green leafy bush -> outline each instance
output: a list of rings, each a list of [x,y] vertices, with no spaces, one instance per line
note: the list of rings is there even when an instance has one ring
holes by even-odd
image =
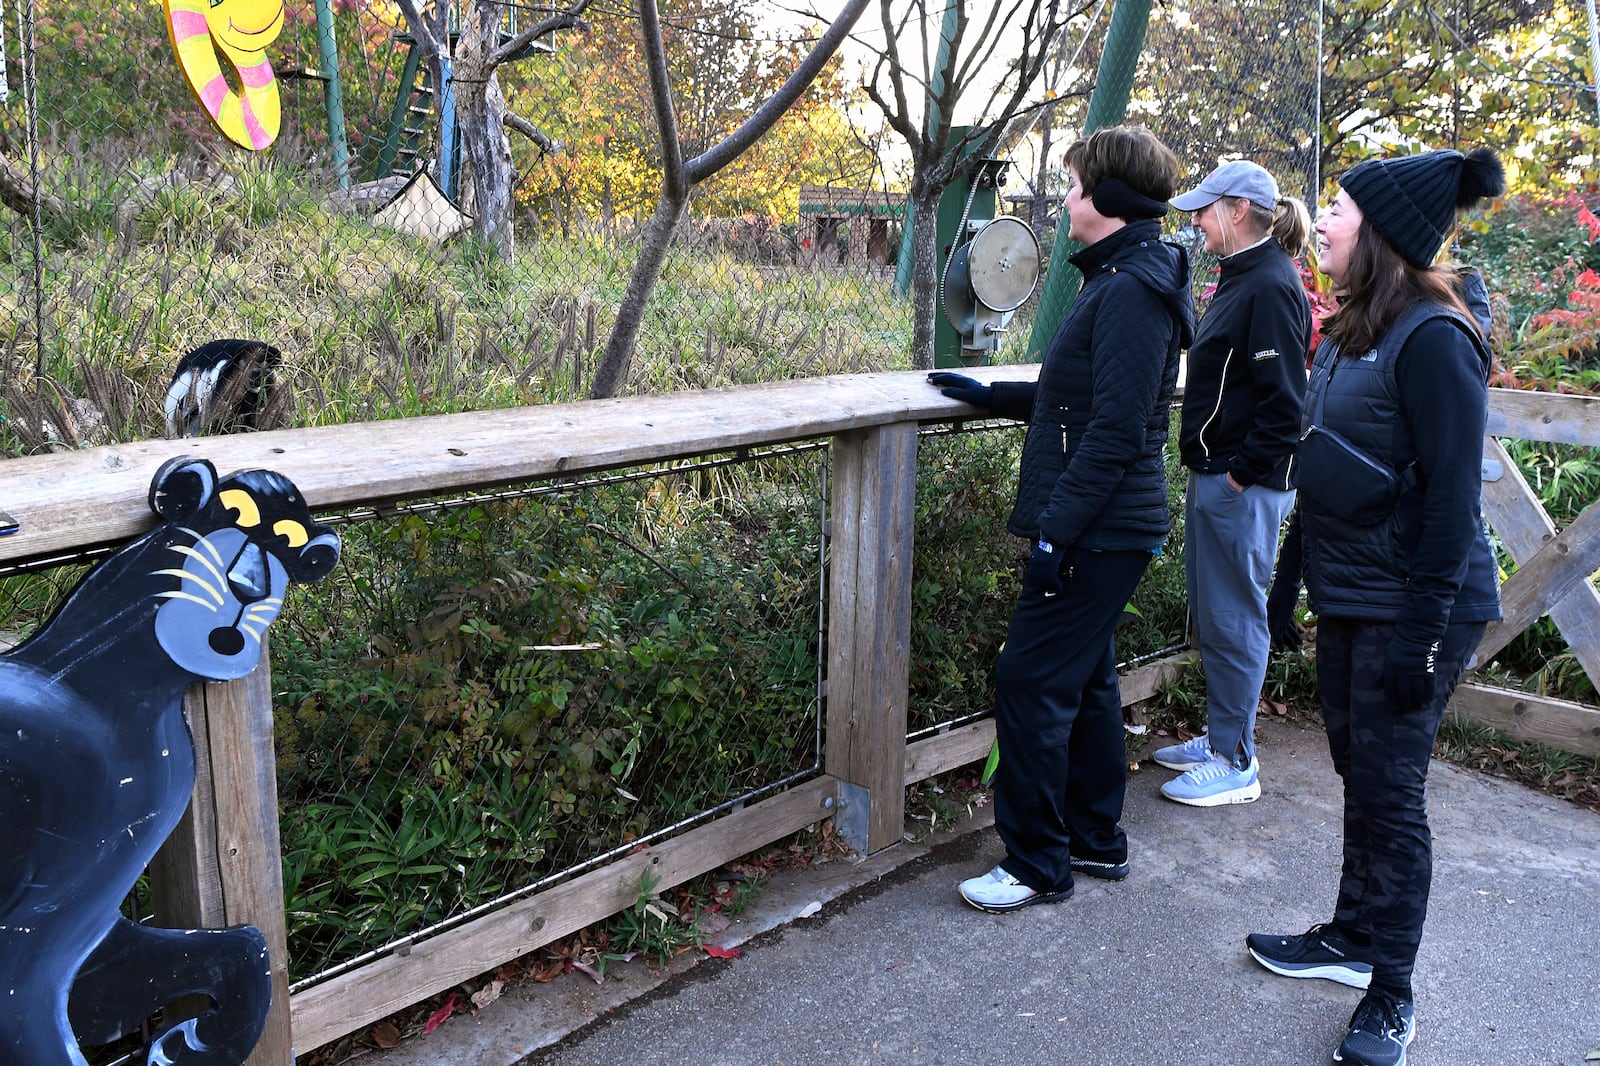
[[[433,511],[346,526],[342,567],[286,614],[273,643],[277,741],[293,966],[301,976],[371,943],[417,930],[816,764],[815,683],[817,670],[818,508],[815,461],[796,457],[739,469],[739,484],[721,483],[705,471]]]
[[[1600,249],[1595,243],[1600,227],[1586,201],[1575,193],[1559,197],[1519,194],[1501,199],[1482,216],[1467,220],[1459,237],[1458,259],[1482,270],[1490,290],[1507,298],[1511,329],[1520,331],[1531,318],[1564,304],[1563,280],[1553,276],[1557,270],[1566,270],[1566,282],[1587,270],[1600,269]]]

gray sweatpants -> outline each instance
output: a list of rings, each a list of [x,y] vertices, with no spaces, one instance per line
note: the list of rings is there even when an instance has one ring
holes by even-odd
[[[1206,684],[1207,730],[1212,751],[1242,763],[1255,756],[1254,733],[1256,711],[1271,649],[1266,617],[1266,593],[1271,581],[1280,528],[1293,507],[1295,493],[1254,485],[1236,492],[1224,476],[1190,472],[1185,504],[1185,546],[1187,585],[1192,622]]]

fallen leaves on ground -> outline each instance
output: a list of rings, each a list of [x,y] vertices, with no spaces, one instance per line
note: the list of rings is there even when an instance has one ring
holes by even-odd
[[[432,1032],[450,1018],[457,1008],[457,994],[452,992],[444,1004],[431,1014],[421,1031],[425,1035]]]

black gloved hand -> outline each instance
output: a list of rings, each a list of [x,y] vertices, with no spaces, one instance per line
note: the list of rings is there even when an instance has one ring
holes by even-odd
[[[993,388],[967,376],[950,372],[935,372],[929,374],[927,379],[930,384],[940,388],[943,395],[956,399],[974,406],[987,409],[993,407]]]
[[[1279,650],[1298,651],[1302,647],[1303,639],[1295,614],[1300,588],[1298,581],[1288,574],[1280,572],[1272,584],[1266,603],[1266,617],[1272,648]]]
[[[1396,628],[1386,651],[1382,672],[1384,687],[1390,706],[1399,713],[1413,713],[1422,709],[1434,695],[1436,678],[1435,663],[1439,647],[1439,640],[1414,633],[1402,626]]]
[[[1041,538],[1035,542],[1023,581],[1024,591],[1041,591],[1047,599],[1063,593],[1063,583],[1061,577],[1063,553],[1048,541]]]
[[[1276,649],[1298,651],[1303,643],[1302,633],[1294,615],[1301,585],[1303,541],[1299,520],[1299,512],[1295,511],[1291,517],[1279,551],[1276,574],[1268,595],[1266,608],[1268,627],[1272,646]]]

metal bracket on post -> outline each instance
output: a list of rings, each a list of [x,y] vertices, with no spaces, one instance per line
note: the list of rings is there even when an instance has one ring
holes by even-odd
[[[834,809],[834,824],[839,836],[856,852],[863,857],[869,854],[869,818],[871,793],[867,788],[840,779],[838,783],[838,794]]]

